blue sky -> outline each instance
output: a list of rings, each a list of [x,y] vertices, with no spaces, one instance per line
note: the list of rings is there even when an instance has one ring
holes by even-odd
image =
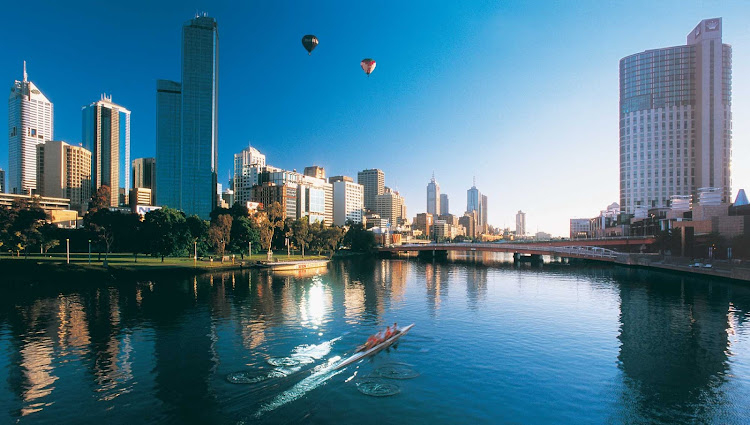
[[[219,148],[219,181],[225,185],[234,154],[250,143],[267,155],[268,164],[298,170],[313,164],[325,166],[328,175],[351,175],[364,168],[382,168],[386,174],[386,184],[399,190],[406,198],[409,216],[425,211],[426,187],[433,170],[456,215],[466,208],[466,192],[476,175],[477,187],[489,197],[489,223],[513,228],[516,210],[527,212],[527,230],[567,234],[569,217],[589,217],[618,199],[618,60],[627,55],[648,49],[684,44],[686,35],[703,18],[724,17],[724,42],[733,45],[733,193],[743,187],[750,189],[749,145],[750,119],[750,6],[746,2],[682,1],[622,1],[528,2],[520,1],[420,2],[221,2],[15,2],[3,7],[7,19],[0,29],[4,52],[0,59],[0,79],[9,87],[22,76],[22,61],[27,60],[29,76],[55,105],[55,138],[73,143],[81,142],[81,106],[92,103],[104,92],[131,111],[132,158],[155,155],[155,79],[180,79],[180,25],[201,10],[218,19],[220,43]],[[317,35],[321,44],[309,57],[299,41],[308,32]],[[368,79],[358,66],[364,57],[374,57],[378,67]],[[0,144],[0,167],[7,170],[7,141]],[[8,115],[5,102],[0,114]]]

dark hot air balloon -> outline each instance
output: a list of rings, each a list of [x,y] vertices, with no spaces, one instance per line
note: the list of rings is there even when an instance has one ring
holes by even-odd
[[[302,39],[302,43],[304,47],[308,52],[309,55],[311,55],[311,52],[315,49],[319,42],[316,36],[312,35],[305,35]]]
[[[376,65],[376,61],[370,58],[366,58],[361,61],[361,67],[368,76],[369,78],[370,73],[375,69]]]

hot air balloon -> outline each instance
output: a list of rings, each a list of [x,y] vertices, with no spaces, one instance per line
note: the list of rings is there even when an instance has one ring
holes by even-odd
[[[305,35],[302,39],[302,43],[304,47],[308,52],[308,55],[311,55],[311,52],[315,49],[319,42],[316,36],[312,35]]]
[[[369,77],[370,73],[375,69],[376,65],[376,61],[370,58],[366,58],[361,61],[361,67]]]

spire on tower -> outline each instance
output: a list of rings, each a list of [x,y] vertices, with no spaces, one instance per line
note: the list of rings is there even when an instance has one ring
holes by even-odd
[[[476,178],[477,177],[473,176],[473,187],[477,186],[476,185]]]
[[[27,61],[23,61],[23,81],[26,82],[28,81],[27,77],[26,62]]]

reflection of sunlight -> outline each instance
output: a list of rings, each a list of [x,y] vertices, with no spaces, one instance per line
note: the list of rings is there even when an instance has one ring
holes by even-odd
[[[316,277],[311,285],[308,289],[300,304],[300,308],[301,324],[315,328],[321,325],[325,316],[328,307],[332,302],[330,294],[326,293],[325,288],[320,278]]]

